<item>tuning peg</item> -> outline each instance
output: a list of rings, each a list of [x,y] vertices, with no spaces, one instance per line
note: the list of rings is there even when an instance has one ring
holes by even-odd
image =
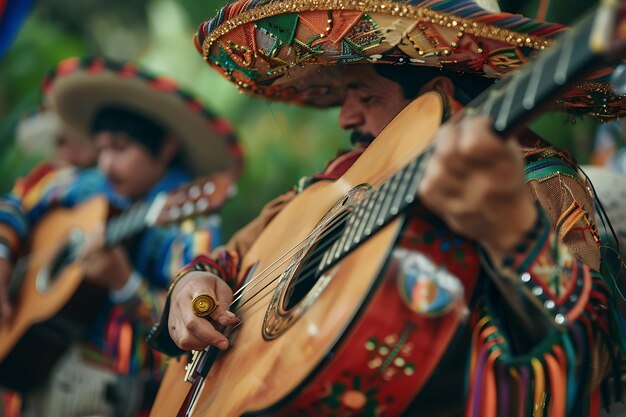
[[[198,185],[194,185],[190,187],[188,191],[188,194],[190,198],[195,199],[199,198],[201,194],[201,190],[199,186]]]
[[[196,203],[196,212],[201,213],[205,212],[208,208],[209,208],[210,204],[209,200],[206,198],[200,198]]]
[[[182,208],[182,212],[183,216],[187,217],[193,214],[194,212],[194,204],[190,202],[187,202],[183,204]]]
[[[172,206],[168,211],[168,217],[170,221],[175,221],[180,218],[181,214],[181,211],[179,207],[177,206]]]
[[[212,182],[208,182],[203,185],[203,193],[206,195],[211,195],[215,192],[216,188],[215,184]]]

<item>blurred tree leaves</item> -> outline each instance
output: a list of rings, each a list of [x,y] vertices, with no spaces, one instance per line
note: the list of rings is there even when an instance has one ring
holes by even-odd
[[[521,14],[533,18],[537,16],[537,12],[541,9],[540,5],[547,3],[547,8],[546,21],[564,24],[572,24],[580,15],[594,6],[599,1],[592,0],[522,0],[499,0],[501,9],[511,13]]]
[[[134,0],[130,1],[118,0],[39,0],[36,7],[35,14],[41,21],[52,22],[63,32],[77,35],[87,46],[93,55],[104,55],[110,58],[120,60],[133,58],[140,44],[145,41],[147,24],[146,11],[152,0]]]
[[[5,191],[17,176],[26,173],[36,161],[13,147],[13,133],[16,125],[22,115],[34,111],[40,103],[40,86],[43,77],[54,63],[67,56],[83,54],[88,50],[80,38],[73,34],[64,32],[55,24],[41,21],[38,17],[34,16],[27,19],[12,47],[0,63],[0,190]]]
[[[218,0],[199,1],[195,0],[180,0],[179,3],[186,12],[193,24],[195,29],[203,22],[208,20],[215,16],[218,10],[225,5],[225,2]]]

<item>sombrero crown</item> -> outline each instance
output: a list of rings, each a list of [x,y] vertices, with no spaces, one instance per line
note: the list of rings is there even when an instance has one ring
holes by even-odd
[[[242,157],[240,148],[227,121],[216,116],[195,97],[179,88],[174,80],[166,77],[152,75],[139,69],[134,63],[119,63],[99,58],[70,58],[61,62],[44,80],[43,91],[49,106],[54,109],[64,122],[83,133],[88,135],[95,114],[104,107],[116,106],[136,112],[152,119],[180,139],[181,145],[181,156],[183,162],[193,175],[204,176],[216,173],[239,173],[242,165]]]
[[[215,17],[201,25],[195,39],[196,46],[209,64],[247,93],[275,100],[315,106],[328,106],[340,104],[342,98],[333,84],[333,69],[346,64],[369,63],[424,66],[500,79],[525,64],[530,56],[552,45],[552,38],[567,28],[561,25],[534,21],[519,15],[500,13],[494,0],[413,0],[405,1],[375,0],[239,0],[221,9]],[[593,80],[563,101],[564,105],[579,113],[594,113],[610,94]],[[626,113],[626,102],[620,97],[620,105],[613,109],[621,114]],[[596,93],[603,90],[599,98]]]

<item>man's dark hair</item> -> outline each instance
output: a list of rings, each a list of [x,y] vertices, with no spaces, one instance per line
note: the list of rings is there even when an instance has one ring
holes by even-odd
[[[405,98],[410,99],[416,98],[419,92],[426,83],[438,76],[445,76],[451,79],[455,86],[456,99],[465,105],[493,84],[494,80],[489,78],[467,73],[462,74],[431,67],[422,67],[410,65],[374,65],[377,74],[401,85],[403,89]]]
[[[104,107],[97,111],[91,124],[90,131],[92,135],[105,131],[116,133],[125,133],[134,141],[146,147],[152,155],[158,155],[162,149],[167,132],[165,128],[150,118],[142,114],[135,111],[113,105]]]

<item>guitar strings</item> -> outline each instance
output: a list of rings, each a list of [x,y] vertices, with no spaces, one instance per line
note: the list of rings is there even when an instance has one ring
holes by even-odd
[[[297,278],[291,285],[295,286],[312,278],[314,278],[318,263],[323,257],[326,249],[327,249],[336,241],[330,241],[321,243],[313,252],[314,256],[310,257],[307,261],[311,262],[299,273]],[[263,294],[262,293],[266,288],[274,282],[280,279],[283,274],[280,274],[265,285],[258,291],[248,298],[241,304],[236,306],[235,310],[233,312],[237,313],[238,311],[241,318],[244,314],[248,316],[259,310],[249,313],[251,309],[267,296],[272,294],[272,291],[268,291]],[[243,308],[248,302],[254,300],[254,303],[248,306],[248,308],[244,309]],[[235,327],[239,326],[242,323],[243,319],[238,323]],[[330,234],[332,230],[326,233],[326,234]],[[333,228],[340,227],[338,226],[334,226]]]
[[[234,298],[230,305],[231,307],[245,296],[248,296],[253,288],[264,281],[269,277],[282,265],[295,259],[296,255],[290,256],[283,255],[270,265],[275,267],[271,268],[267,268],[251,279],[250,282],[255,284],[250,286],[247,291],[243,291],[239,292],[236,298]],[[288,253],[291,253],[295,250],[299,251],[306,247],[306,243],[318,241],[327,236],[343,224],[341,220],[346,218],[347,214],[329,219],[330,226],[319,235],[318,239],[315,239],[315,233],[320,229],[327,226],[321,223],[310,233],[295,246],[290,249]],[[249,301],[257,297],[270,285],[279,279],[283,274],[279,274],[270,280],[259,290],[248,297],[245,302],[236,307],[233,312],[237,312]],[[296,284],[302,282],[297,280]]]
[[[234,313],[239,313],[240,317],[239,324],[228,329],[230,330],[235,328],[244,322],[243,316],[244,314],[248,316],[259,310],[249,313],[252,308],[268,296],[272,294],[272,290],[265,291],[270,285],[278,280],[283,275],[280,274],[268,282],[260,289],[246,299],[243,303],[236,306]],[[293,285],[296,285],[310,278],[311,277],[306,275],[295,280]],[[239,295],[239,297],[230,304],[231,307],[240,299],[244,296],[249,294],[250,290]],[[269,274],[262,278],[260,277],[255,278],[256,284],[266,280]],[[320,236],[325,236],[338,226],[336,224],[331,227],[332,229],[326,232]],[[244,310],[244,306],[249,302],[254,300],[254,303],[249,305]],[[290,260],[294,257],[287,259],[280,263],[281,265]],[[324,247],[327,247],[334,242],[331,242]],[[279,267],[277,267],[272,270],[274,271]],[[262,304],[261,307],[265,307]],[[226,331],[224,334],[227,335]]]
[[[336,241],[323,241],[320,245],[315,248],[313,254],[315,255],[306,260],[312,262],[305,264],[307,266],[298,274],[298,278],[291,284],[294,286],[315,277],[315,272],[317,268],[318,261],[320,261],[324,255],[325,250],[329,248]],[[256,298],[270,285],[281,278],[282,274],[281,274],[270,281],[254,294],[248,298],[241,304],[240,303],[233,312],[240,312],[241,315],[245,314],[248,310],[240,311],[248,302]],[[327,232],[321,236],[329,235],[332,231],[338,227],[340,222],[349,216],[346,214]],[[270,290],[266,295],[262,295],[261,299],[266,298],[264,297],[272,292]],[[259,301],[257,300],[253,305]],[[235,303],[234,300],[231,305]]]
[[[279,257],[262,271],[260,271],[257,275],[253,277],[234,293],[233,296],[240,296],[232,301],[235,302],[245,294],[246,289],[251,289],[257,284],[261,275],[266,274],[270,274],[276,270],[281,265],[293,258],[287,256],[294,251],[298,251],[321,229],[325,228],[327,224],[319,223],[310,233],[292,247],[285,253]],[[330,223],[337,218],[334,217],[328,219]],[[276,265],[279,261],[281,263]],[[273,266],[274,268],[270,270]]]
[[[223,333],[228,336],[236,327],[243,323],[243,315],[247,313],[248,316],[254,313],[254,312],[249,313],[252,308],[268,296],[272,294],[272,291],[270,290],[262,294],[270,285],[279,279],[282,274],[280,274],[268,282],[260,289],[249,297],[241,304],[237,306],[233,312],[239,312],[240,320],[238,324],[228,329],[229,333]],[[231,307],[246,295],[250,294],[250,289],[263,281],[274,271],[281,265],[293,259],[293,257],[285,259],[262,278],[259,276],[253,280],[256,284],[247,291],[242,293],[230,303]],[[339,219],[331,228],[335,229],[341,218],[344,218],[348,215],[344,215],[330,220]],[[309,278],[305,277],[295,281],[294,286]],[[245,310],[243,308],[246,304],[254,299],[254,303],[250,304]],[[276,260],[273,264],[277,264]]]
[[[240,289],[234,293],[235,298],[233,300],[231,304],[232,305],[241,299],[250,292],[251,289],[266,279],[260,276],[264,274],[268,276],[273,273],[281,266],[294,259],[296,255],[289,257],[283,255],[267,267],[264,271],[260,273]],[[295,250],[300,251],[305,247],[307,241],[314,241],[314,236],[317,230],[326,228],[325,224],[320,223],[316,228],[303,239],[290,249],[287,253],[291,253]],[[325,237],[339,226],[341,222],[348,214],[343,211],[339,216],[330,218],[330,225],[327,230],[320,235],[321,238]],[[249,284],[254,284],[246,289]],[[274,266],[271,270],[268,268]]]

